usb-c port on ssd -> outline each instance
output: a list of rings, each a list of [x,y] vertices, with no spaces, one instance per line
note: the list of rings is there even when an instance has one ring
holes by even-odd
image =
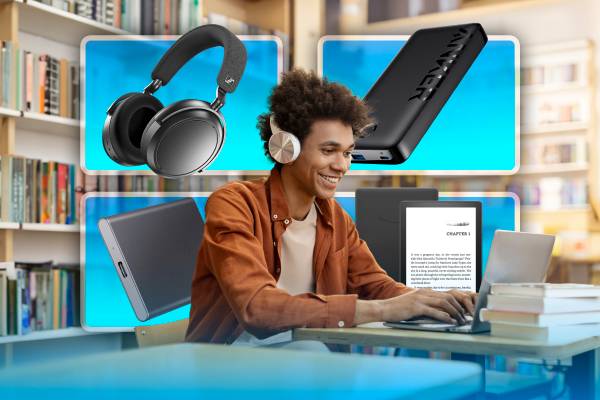
[[[126,278],[127,276],[127,274],[124,267],[123,263],[119,261],[118,264],[118,266],[120,270],[123,277]]]

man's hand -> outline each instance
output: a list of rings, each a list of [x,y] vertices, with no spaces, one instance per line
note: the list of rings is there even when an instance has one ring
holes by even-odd
[[[376,300],[370,301],[358,300],[355,315],[355,325],[377,321],[400,321],[419,316],[425,316],[453,324],[465,324],[465,314],[474,312],[474,297],[471,293],[458,291],[439,292],[428,289],[416,289],[405,294],[385,300]]]
[[[475,305],[477,300],[477,293],[468,291],[452,290],[445,292],[452,295],[462,306],[466,311],[468,315],[474,316]]]

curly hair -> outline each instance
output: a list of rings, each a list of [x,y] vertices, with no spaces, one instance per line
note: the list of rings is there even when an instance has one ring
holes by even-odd
[[[257,128],[264,143],[265,155],[277,164],[270,155],[268,149],[268,141],[272,134],[269,122],[270,115],[275,115],[277,125],[284,131],[295,133],[301,143],[309,133],[313,123],[318,120],[338,120],[352,128],[355,139],[361,137],[361,129],[372,122],[369,115],[370,109],[363,101],[353,95],[348,88],[342,85],[330,82],[326,79],[318,77],[314,72],[309,72],[299,69],[295,69],[284,74],[281,83],[274,88],[268,100],[270,113],[261,114],[258,118]]]

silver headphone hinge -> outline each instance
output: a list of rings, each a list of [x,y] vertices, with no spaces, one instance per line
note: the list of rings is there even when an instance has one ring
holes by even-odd
[[[214,101],[212,102],[210,106],[214,111],[218,111],[224,106],[226,93],[221,87],[218,87],[216,97]]]
[[[143,93],[148,94],[152,94],[158,90],[162,85],[162,81],[159,79],[154,79],[153,81],[144,88]]]

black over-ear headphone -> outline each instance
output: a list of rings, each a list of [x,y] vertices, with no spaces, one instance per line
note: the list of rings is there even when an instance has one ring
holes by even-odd
[[[246,63],[246,49],[240,40],[224,27],[217,25],[205,25],[194,29],[181,36],[165,53],[152,72],[152,82],[140,93],[128,93],[118,98],[108,109],[103,131],[103,144],[106,152],[112,160],[123,165],[141,165],[145,163],[156,173],[164,177],[175,178],[201,171],[209,165],[217,156],[223,144],[225,135],[225,121],[219,110],[224,105],[226,93],[233,92],[241,79]],[[216,99],[211,103],[192,99],[178,101],[165,107],[161,103],[153,94],[162,86],[166,85],[179,69],[190,59],[203,50],[221,45],[224,49],[223,62],[217,78],[218,85]]]

